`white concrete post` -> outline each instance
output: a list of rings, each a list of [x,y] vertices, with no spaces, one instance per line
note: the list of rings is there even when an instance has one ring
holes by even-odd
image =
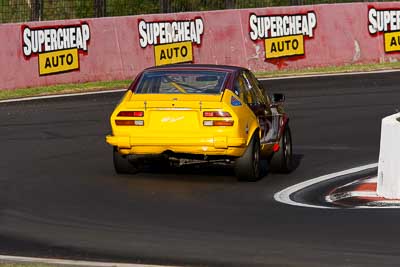
[[[382,121],[381,133],[380,150],[378,168],[378,172],[377,195],[390,199],[400,199],[400,113],[398,113],[384,118]]]

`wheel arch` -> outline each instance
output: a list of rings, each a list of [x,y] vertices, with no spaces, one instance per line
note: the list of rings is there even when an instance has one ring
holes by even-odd
[[[251,131],[250,129],[248,136],[247,137],[246,145],[248,146],[250,143],[255,133],[256,134],[257,134],[260,140],[261,138],[261,133],[259,125],[257,123],[256,127],[253,127]]]

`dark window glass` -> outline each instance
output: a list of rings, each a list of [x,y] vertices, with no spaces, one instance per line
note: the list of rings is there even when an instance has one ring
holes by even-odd
[[[202,71],[192,70],[176,71],[170,70],[172,71],[150,71],[143,74],[135,91],[138,94],[220,94],[223,89],[227,76],[227,72],[217,71]]]

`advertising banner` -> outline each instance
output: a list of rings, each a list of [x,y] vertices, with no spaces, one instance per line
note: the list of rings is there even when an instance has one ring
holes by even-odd
[[[219,64],[243,66],[254,71],[271,71],[285,69],[297,69],[365,63],[391,62],[400,60],[400,2],[369,3],[329,4],[291,7],[270,7],[266,8],[148,15],[75,20],[36,22],[17,24],[0,24],[0,36],[2,43],[0,49],[1,67],[0,76],[0,89],[7,89],[42,86],[63,83],[132,79],[146,67],[185,63]]]

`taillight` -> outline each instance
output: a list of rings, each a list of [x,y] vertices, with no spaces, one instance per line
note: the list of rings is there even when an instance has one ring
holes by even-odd
[[[230,113],[229,112],[221,111],[204,111],[203,113],[203,117],[232,117]]]
[[[142,126],[144,125],[144,121],[142,120],[115,120],[116,125],[119,126]]]
[[[142,117],[144,116],[144,112],[142,111],[120,111],[117,116],[118,117]]]
[[[122,120],[123,119],[116,119],[115,122],[117,126],[143,126],[144,124],[144,120],[130,120],[126,119]],[[120,111],[117,115],[117,117],[130,117],[128,118],[142,117],[144,116],[144,112],[142,111]]]
[[[234,125],[234,121],[232,120],[225,120],[217,119],[215,120],[204,120],[203,122],[203,126],[232,126]],[[232,117],[230,113],[229,112],[221,111],[204,111],[203,113],[203,117],[210,118],[230,118]]]
[[[232,120],[204,120],[203,123],[204,126],[232,126],[234,125],[234,121]]]

